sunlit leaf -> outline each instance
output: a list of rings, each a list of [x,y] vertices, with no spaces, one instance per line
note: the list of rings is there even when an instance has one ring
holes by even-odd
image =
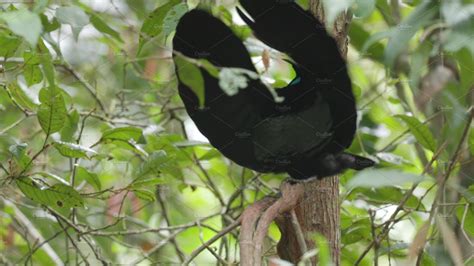
[[[155,193],[152,191],[144,189],[134,189],[133,191],[136,196],[141,199],[147,201],[152,202],[156,200]]]
[[[315,243],[318,250],[318,263],[321,265],[332,265],[331,255],[331,251],[330,246],[328,241],[324,236],[320,234],[316,234],[314,238],[315,239]]]
[[[161,172],[162,168],[167,163],[170,161],[170,157],[163,151],[156,151],[152,153],[151,153],[149,157],[147,159],[143,164],[140,171],[139,176],[144,176],[148,174],[157,175]]]
[[[100,180],[97,174],[90,172],[86,169],[82,167],[78,166],[76,169],[76,177],[78,181],[80,180],[84,180],[98,191],[99,191],[102,189]]]
[[[33,8],[33,12],[38,13],[42,13],[47,7],[49,3],[49,0],[39,0],[35,1],[35,4]]]
[[[160,179],[156,177],[151,177],[153,178],[142,179],[138,179],[134,182],[132,183],[131,187],[132,189],[147,188],[155,187],[157,185],[162,184],[164,183],[163,179]]]
[[[162,34],[166,37],[168,36],[175,30],[180,18],[188,11],[188,8],[186,3],[180,3],[176,5],[175,5],[167,12],[165,17],[163,20],[163,25]]]
[[[30,111],[34,110],[37,106],[29,96],[30,95],[21,88],[21,87],[16,84],[9,84],[8,86],[8,90],[9,90],[13,99],[23,108]]]
[[[23,74],[27,83],[28,86],[31,86],[35,84],[40,83],[43,79],[43,74],[39,66],[37,65],[26,65],[23,70]]]
[[[180,56],[175,56],[174,59],[177,74],[181,82],[192,90],[196,95],[198,99],[200,107],[204,107],[205,96],[204,79],[202,75],[201,70],[197,66]]]
[[[94,155],[97,153],[93,150],[73,143],[59,142],[54,142],[53,145],[60,154],[66,157],[71,158],[90,158],[90,156]]]
[[[434,1],[424,1],[423,3],[416,7],[414,11],[408,16],[395,28],[391,29],[389,41],[386,47],[385,52],[385,61],[388,66],[392,67],[395,63],[395,61],[399,54],[405,50],[409,41],[415,34],[419,30],[424,26],[428,25],[432,23],[432,19],[438,12],[439,4]]]
[[[61,135],[61,140],[65,142],[71,142],[74,135],[78,128],[78,124],[79,122],[80,116],[76,109],[74,110],[68,114],[66,120],[65,124],[60,133]]]
[[[51,32],[58,29],[61,25],[55,17],[50,21],[46,15],[42,14],[40,14],[40,18],[45,31],[50,32]]]
[[[394,186],[403,185],[409,183],[417,183],[422,181],[426,178],[419,175],[407,173],[396,170],[373,170],[371,169],[358,172],[348,183],[347,186],[350,188],[361,187],[374,188],[378,188],[388,186]]]
[[[41,58],[34,52],[29,50],[24,52],[23,53],[24,64],[31,65],[37,65],[41,63]]]
[[[34,173],[43,177],[51,179],[55,181],[57,181],[66,185],[70,185],[69,184],[66,180],[59,176],[48,172],[37,172],[39,173]]]
[[[372,188],[358,188],[354,190],[351,194],[352,196],[355,192],[357,196],[352,199],[358,198],[363,199],[371,204],[376,205],[398,204],[401,198],[403,198],[406,192],[406,191],[397,187],[391,186],[384,186],[376,189]],[[424,210],[424,206],[420,200],[415,196],[411,195],[406,202],[404,206],[411,208],[418,208]]]
[[[456,52],[456,59],[458,63],[460,72],[459,72],[461,80],[460,89],[464,90],[462,91],[468,92],[474,85],[474,51],[471,51],[467,49],[463,49]],[[474,32],[473,35],[474,37]]]
[[[42,26],[40,18],[37,14],[31,12],[25,9],[22,10],[0,13],[0,19],[4,20],[8,25],[9,29],[14,33],[24,38],[32,47],[36,46],[39,37],[42,31]]]
[[[61,89],[53,86],[51,87],[43,88],[40,92],[39,98],[41,103],[38,110],[38,120],[44,132],[48,135],[60,131],[63,127],[66,121],[67,113],[66,106],[62,94]]]
[[[469,142],[469,146],[471,154],[472,155],[474,155],[474,131],[472,128],[470,131],[468,142]]]
[[[51,54],[50,54],[48,49],[42,41],[40,40],[38,44],[38,49],[39,57],[41,58],[41,62],[45,76],[48,81],[50,86],[54,86],[55,84],[55,71],[54,66],[52,60]]]
[[[436,151],[437,147],[437,145],[433,135],[428,127],[420,122],[417,118],[409,116],[403,115],[396,115],[405,122],[416,139],[422,146],[434,152]]]
[[[118,32],[113,29],[97,15],[93,13],[89,13],[90,17],[90,21],[95,28],[99,31],[103,33],[107,34],[122,42],[123,41]]]
[[[77,41],[79,34],[85,25],[89,24],[89,16],[80,8],[76,6],[68,6],[66,7],[60,7],[56,9],[56,17],[61,24],[67,24],[71,26],[74,36]]]
[[[351,7],[351,9],[353,13],[356,17],[363,18],[364,18],[370,15],[373,11],[375,7],[375,0],[354,0],[354,2]]]
[[[164,21],[170,11],[172,13],[175,15],[170,14],[168,20],[169,21],[174,21],[176,16],[179,15],[176,10],[172,11],[174,7],[178,5],[182,5],[182,0],[170,0],[165,4],[155,9],[145,20],[140,31],[139,47],[138,52],[139,52],[145,43],[149,40],[161,34],[165,30],[168,32],[173,29],[167,28],[165,29],[164,25]],[[170,24],[170,22],[167,23]]]
[[[124,127],[120,128],[116,128],[105,131],[102,135],[101,141],[114,140],[123,141],[127,142],[131,140],[138,143],[144,143],[145,141],[143,134],[142,129],[134,127]]]
[[[25,196],[38,203],[57,209],[68,209],[74,207],[83,207],[83,200],[80,194],[73,188],[62,183],[56,184],[50,187],[41,187],[29,178],[24,177],[17,179],[16,183]]]
[[[15,53],[14,52],[18,49],[21,42],[21,39],[12,33],[8,31],[0,31],[0,56],[4,57],[11,56]]]
[[[13,157],[15,163],[18,169],[14,169],[18,172],[11,174],[15,174],[20,173],[26,171],[27,167],[31,168],[31,159],[29,155],[27,153],[27,149],[28,145],[26,143],[22,143],[22,144],[13,145],[9,147],[9,151]]]

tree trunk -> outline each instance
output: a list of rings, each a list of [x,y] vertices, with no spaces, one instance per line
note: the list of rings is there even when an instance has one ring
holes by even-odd
[[[328,242],[328,246],[331,252],[332,261],[334,265],[340,265],[340,219],[339,196],[339,177],[335,176],[319,180],[315,180],[308,182],[304,185],[304,195],[295,211],[305,239],[308,250],[315,249],[314,234],[318,233],[324,236]],[[296,263],[302,258],[301,249],[298,244],[297,235],[292,225],[290,216],[286,215],[278,218],[276,222],[280,229],[282,234],[282,238],[278,245],[278,253],[281,258],[291,262]],[[351,14],[343,14],[337,19],[332,33],[338,44],[342,55],[346,58],[348,42],[347,32]],[[310,0],[310,10],[320,21],[325,22],[324,11],[321,0]],[[311,259],[312,264],[316,266],[317,260],[317,255]]]

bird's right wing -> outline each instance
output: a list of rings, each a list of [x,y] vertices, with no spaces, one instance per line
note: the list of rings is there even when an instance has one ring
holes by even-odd
[[[305,84],[311,81],[312,85],[306,85],[306,89],[313,87],[322,93],[330,109],[333,121],[334,139],[326,152],[338,153],[351,145],[356,129],[357,112],[350,79],[347,72],[346,62],[341,55],[336,42],[326,31],[322,23],[317,20],[312,14],[304,10],[293,1],[269,0],[239,0],[242,6],[252,18],[248,18],[242,11],[238,12],[247,21],[251,21],[250,26],[258,38],[271,47],[288,54],[296,63],[298,68],[305,72]],[[290,97],[292,93],[299,94],[301,90],[285,90]]]

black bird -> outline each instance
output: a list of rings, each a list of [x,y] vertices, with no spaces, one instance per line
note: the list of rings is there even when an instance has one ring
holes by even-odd
[[[239,165],[261,172],[286,172],[295,179],[321,178],[337,174],[348,168],[359,170],[374,165],[372,160],[344,152],[351,144],[355,134],[357,115],[354,97],[345,62],[334,39],[327,34],[322,24],[308,12],[295,3],[275,0],[240,0],[241,4],[252,19],[239,10],[239,14],[252,29],[257,38],[269,46],[286,54],[294,61],[293,66],[297,74],[296,78],[286,87],[275,91],[284,99],[278,103],[261,80],[249,79],[247,88],[242,89],[235,95],[229,96],[219,87],[219,80],[202,67],[200,68],[205,84],[205,106],[200,109],[198,98],[192,90],[184,84],[178,74],[179,92],[188,113],[199,129],[219,151]],[[206,11],[195,9],[183,15],[178,24],[173,42],[174,50],[190,58],[207,60],[217,67],[226,68],[238,68],[256,72],[247,49],[229,27]]]

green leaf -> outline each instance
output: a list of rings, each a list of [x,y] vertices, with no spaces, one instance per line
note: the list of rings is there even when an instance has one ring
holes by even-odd
[[[71,158],[89,158],[94,155],[97,154],[94,150],[72,143],[60,142],[54,142],[53,145],[60,154],[66,157]]]
[[[163,20],[163,26],[162,33],[166,39],[172,32],[174,32],[178,23],[180,19],[188,10],[187,4],[185,3],[178,3],[180,4],[175,5],[167,12],[165,17]]]
[[[219,76],[219,69],[207,60],[205,59],[199,59],[199,61],[202,67],[211,75],[216,78],[220,77]]]
[[[74,135],[78,128],[78,124],[79,122],[80,116],[76,109],[74,110],[68,114],[66,120],[65,124],[60,133],[61,135],[61,140],[65,142],[71,142]]]
[[[162,184],[165,182],[163,181],[165,180],[154,177],[150,178],[144,179],[138,179],[134,182],[132,183],[131,187],[132,189],[147,188],[153,187],[157,185]]]
[[[422,69],[429,64],[429,60],[431,56],[431,52],[434,45],[430,42],[425,42],[419,44],[415,51],[412,55],[410,59],[410,69],[409,80],[411,88],[418,88],[423,74],[425,73],[419,70]]]
[[[470,1],[472,3],[467,4],[463,4],[462,1],[458,1],[454,0],[455,1],[443,1],[441,7],[441,14],[445,20],[446,24],[449,26],[455,26],[463,23],[469,21],[474,18],[474,4]]]
[[[377,205],[398,204],[405,194],[406,192],[402,189],[395,187],[392,186],[388,187],[383,187],[375,189],[371,188],[358,188],[350,194],[356,193],[358,198],[361,198],[371,204]],[[423,211],[424,206],[417,197],[411,195],[408,199],[404,206],[411,208],[415,208],[419,206]]]
[[[397,115],[396,117],[400,118],[401,119],[406,123],[409,128],[410,131],[421,145],[427,149],[433,151],[431,152],[435,152],[437,148],[437,144],[435,140],[433,135],[428,127],[420,122],[417,118],[409,116],[403,115]]]
[[[396,28],[391,29],[390,33],[390,37],[387,45],[385,51],[385,62],[389,67],[393,67],[395,63],[396,59],[400,53],[407,49],[410,39],[414,36],[417,31],[423,27],[432,23],[432,19],[438,14],[439,4],[434,1],[424,1],[423,3],[416,7],[416,9],[408,15],[408,17],[401,22]]]
[[[43,177],[51,179],[57,181],[66,185],[69,185],[69,183],[64,179],[54,174],[46,172],[39,172],[35,174],[37,174]]]
[[[472,237],[474,237],[474,205],[469,203],[469,206],[463,198],[459,202],[459,206],[456,207],[456,216],[458,220],[460,225],[462,224],[464,227],[461,229],[465,231]],[[466,205],[468,206],[467,208]]]
[[[469,145],[469,146],[471,154],[472,155],[474,156],[474,129],[471,128],[469,136],[469,141],[468,139]]]
[[[113,29],[106,23],[97,15],[91,12],[89,14],[91,23],[97,30],[101,32],[109,35],[113,37],[119,41],[122,42],[124,41],[121,38],[119,33]]]
[[[144,189],[136,189],[132,191],[134,192],[134,194],[139,198],[146,201],[152,202],[156,200],[155,195],[156,194],[152,191]]]
[[[38,44],[38,51],[41,62],[43,69],[43,71],[48,81],[50,86],[54,86],[55,82],[55,71],[54,66],[52,62],[51,54],[50,54],[48,49],[42,41],[40,40]]]
[[[216,149],[212,149],[210,150],[198,159],[201,160],[210,160],[214,158],[222,156],[221,155],[221,153]]]
[[[41,59],[37,54],[30,51],[25,51],[23,54],[25,65],[23,69],[23,74],[27,83],[28,86],[31,86],[35,84],[40,83],[43,79],[43,74],[39,66]]]
[[[23,74],[24,76],[28,86],[32,86],[32,85],[40,83],[43,79],[43,74],[39,66],[37,65],[26,65],[23,69]]]
[[[51,22],[49,20],[47,16],[43,14],[40,14],[40,18],[42,22],[43,28],[44,26],[45,31],[50,32],[51,32],[58,29],[61,25],[55,17],[53,18]]]
[[[76,177],[78,181],[83,180],[84,180],[98,191],[99,191],[102,189],[100,180],[97,174],[89,172],[88,170],[82,167],[78,166],[76,169]]]
[[[409,161],[405,159],[401,156],[392,153],[388,153],[382,152],[376,154],[377,158],[381,160],[395,165],[410,164],[410,161]]]
[[[67,24],[71,26],[74,36],[77,41],[79,34],[85,25],[89,24],[89,18],[87,14],[80,8],[75,6],[71,6],[69,7],[61,7],[56,9],[56,17],[61,24]]]
[[[373,11],[375,7],[375,0],[355,0],[351,7],[352,12],[356,17],[363,18],[368,17]]]
[[[36,202],[53,208],[62,210],[67,209],[74,207],[82,207],[84,203],[81,196],[75,189],[70,186],[60,183],[54,185],[50,187],[41,187],[35,182],[28,178],[24,177],[16,180],[16,184],[25,196]]]
[[[175,15],[170,14],[170,16],[175,17],[178,15],[178,11],[172,9],[178,5],[182,5],[182,0],[170,0],[165,4],[155,9],[145,20],[140,31],[140,35],[138,52],[139,54],[144,44],[150,39],[160,35],[165,29],[169,33],[171,29],[165,27],[164,21],[167,16],[169,12]],[[169,21],[173,19],[168,18]],[[170,22],[167,23],[170,24]]]
[[[198,99],[200,107],[204,107],[205,96],[204,79],[202,75],[201,70],[195,65],[187,60],[183,57],[178,55],[174,57],[174,61],[176,66],[176,70],[179,80],[193,91],[196,95]]]
[[[455,58],[457,61],[459,66],[461,83],[460,89],[466,93],[470,91],[470,90],[474,84],[474,51],[470,51],[467,49],[462,49],[456,53],[456,57]],[[473,35],[474,37],[474,32]]]
[[[23,108],[27,110],[31,111],[37,108],[37,106],[29,96],[29,94],[24,91],[21,87],[16,84],[9,84],[7,88],[12,96],[13,99]]]
[[[12,56],[19,47],[21,43],[21,39],[8,31],[0,31],[0,56],[5,57],[7,57]]]
[[[328,241],[327,240],[324,236],[318,233],[317,233],[314,238],[315,239],[315,243],[318,250],[318,258],[319,256],[318,263],[320,265],[332,265],[331,257],[331,253]]]
[[[42,31],[42,26],[41,22],[40,17],[36,14],[25,9],[23,10],[13,11],[0,14],[0,19],[3,19],[7,24],[10,30],[14,33],[24,38],[32,47],[36,46],[39,37]]]
[[[161,171],[164,166],[171,160],[165,151],[159,150],[161,151],[156,151],[150,154],[150,155],[147,159],[143,164],[141,168],[140,172],[138,176],[141,177],[149,174],[158,175]]]
[[[341,238],[342,243],[346,246],[351,244],[358,243],[362,240],[363,240],[367,239],[370,235],[370,224],[364,220],[362,220],[354,223],[352,220],[351,223],[349,227],[345,229],[342,230],[342,240]]]
[[[49,0],[39,0],[35,1],[35,4],[33,8],[33,12],[37,13],[38,14],[44,12],[44,11],[47,7],[49,3]]]
[[[471,204],[474,204],[474,185],[472,185],[467,189],[466,189],[463,187],[457,191],[461,193],[465,200]]]
[[[131,140],[138,143],[145,143],[145,139],[143,135],[142,129],[134,127],[123,127],[121,128],[117,128],[108,130],[103,133],[101,140],[104,141],[110,140],[113,141],[115,140],[128,142]]]
[[[37,65],[41,63],[41,59],[35,52],[31,51],[26,51],[22,53],[24,54],[23,55],[24,63],[28,65]]]
[[[356,187],[377,188],[389,186],[394,186],[403,185],[407,183],[417,183],[422,181],[426,178],[423,176],[403,172],[396,170],[375,170],[371,169],[358,172],[347,184],[347,188],[351,189]]]
[[[27,151],[28,144],[24,143],[22,144],[13,145],[9,147],[9,151],[12,155],[15,162],[17,166],[19,171],[17,172],[21,172],[25,171],[26,167],[30,165],[30,169],[31,167],[31,158],[28,156]]]
[[[41,89],[39,97],[41,103],[37,114],[38,116],[38,120],[44,132],[48,135],[60,131],[63,127],[65,123],[67,116],[67,112],[65,103],[62,94],[61,89],[53,86]]]

